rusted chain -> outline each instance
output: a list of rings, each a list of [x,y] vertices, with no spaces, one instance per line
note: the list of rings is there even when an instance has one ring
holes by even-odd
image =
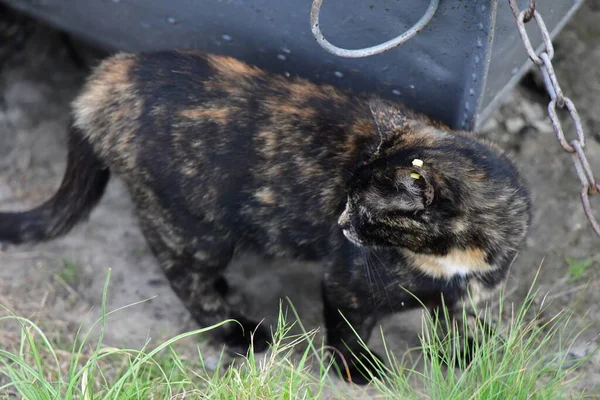
[[[323,0],[313,0],[310,15],[311,30],[313,35],[321,47],[328,52],[339,57],[352,58],[360,58],[370,56],[384,52],[403,44],[413,37],[427,25],[435,13],[439,4],[439,0],[430,0],[429,6],[420,20],[402,34],[388,41],[374,46],[358,49],[346,49],[335,46],[326,39],[321,31],[319,21],[320,10],[322,5]]]
[[[532,18],[533,18],[536,5],[536,1],[534,0],[530,0],[528,8],[527,8],[524,20],[525,23],[529,22]],[[520,11],[519,10],[518,6],[515,1],[511,0],[509,0],[509,5],[512,11],[516,18],[518,16]]]
[[[518,31],[528,55],[532,62],[540,68],[546,89],[551,99],[548,105],[548,113],[558,141],[563,149],[571,154],[575,170],[581,183],[581,199],[585,213],[594,231],[600,237],[600,227],[591,207],[589,197],[598,194],[600,190],[600,186],[597,182],[584,151],[585,145],[585,137],[580,117],[574,104],[571,99],[564,95],[559,83],[552,64],[552,59],[554,55],[554,50],[549,33],[542,17],[535,8],[535,0],[530,0],[528,8],[520,12],[516,0],[508,0],[511,9],[516,19]],[[535,20],[542,37],[544,45],[540,55],[536,54],[525,28],[525,24],[532,19]],[[558,108],[567,110],[572,118],[577,138],[570,141],[566,139],[562,126],[557,114]]]

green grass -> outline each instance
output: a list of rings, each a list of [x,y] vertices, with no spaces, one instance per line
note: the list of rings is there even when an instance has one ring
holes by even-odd
[[[571,258],[567,258],[566,261],[569,267],[568,270],[570,281],[574,282],[580,280],[585,274],[589,267],[593,265],[597,260],[595,257],[588,257],[590,258],[581,259]]]
[[[191,358],[177,347],[182,339],[199,335],[231,321],[179,335],[153,348],[134,349],[105,347],[102,342],[107,316],[121,310],[106,311],[107,278],[104,291],[102,316],[88,332],[77,332],[68,351],[64,351],[64,341],[59,348],[40,327],[28,319],[11,314],[0,318],[0,324],[16,323],[20,329],[20,339],[12,346],[3,345],[0,351],[0,398],[7,398],[10,393],[26,399],[180,399],[187,398],[214,399],[289,399],[366,398],[364,392],[353,389],[335,376],[323,346],[316,338],[315,330],[292,335],[292,325],[301,323],[296,317],[291,324],[282,305],[271,352],[259,357],[251,352],[232,363],[219,362],[216,368],[209,368],[200,351]],[[379,365],[386,377],[381,380],[374,380],[369,390],[374,398],[407,399],[542,399],[584,398],[584,394],[573,393],[569,384],[577,377],[576,369],[585,359],[568,364],[565,355],[576,337],[568,332],[570,314],[563,312],[547,322],[539,322],[533,301],[535,294],[532,290],[519,308],[498,314],[510,316],[498,320],[493,331],[484,336],[478,324],[470,328],[474,335],[480,335],[471,363],[466,364],[460,356],[464,338],[459,324],[451,324],[451,332],[442,336],[437,322],[424,318],[420,347],[410,354],[422,367],[413,367],[386,351],[386,366]],[[463,364],[461,369],[447,368],[455,363]],[[441,324],[449,323],[446,316]]]
[[[74,262],[68,259],[63,259],[63,268],[57,272],[57,276],[61,278],[66,283],[70,285],[77,283],[80,278],[81,270],[79,266]]]

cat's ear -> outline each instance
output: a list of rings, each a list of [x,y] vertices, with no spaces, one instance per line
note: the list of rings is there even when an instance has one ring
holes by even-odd
[[[400,106],[376,97],[369,99],[368,103],[371,113],[379,134],[383,140],[395,130],[396,128],[401,127],[406,123],[407,119],[405,110]]]
[[[396,175],[395,184],[401,195],[404,200],[405,206],[405,211],[418,211],[423,210],[432,203],[434,196],[434,189],[430,181],[426,168],[414,167],[410,168],[401,168],[396,171]]]

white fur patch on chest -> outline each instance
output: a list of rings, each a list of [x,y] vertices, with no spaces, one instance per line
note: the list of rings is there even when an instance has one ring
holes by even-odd
[[[436,261],[450,276],[457,275],[465,276],[472,272],[472,269],[465,265],[456,263],[454,260],[443,257],[439,257]]]
[[[469,249],[456,249],[443,256],[439,255],[420,254],[405,250],[404,253],[408,258],[411,266],[429,276],[437,278],[445,278],[449,279],[458,276],[463,277],[475,272],[486,272],[494,268],[485,261],[486,255],[482,249],[474,248]]]

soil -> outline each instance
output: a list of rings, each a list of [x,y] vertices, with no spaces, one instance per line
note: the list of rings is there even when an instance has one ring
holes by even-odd
[[[74,331],[79,325],[90,326],[99,316],[104,283],[110,268],[111,274],[108,296],[108,310],[147,300],[122,310],[109,317],[105,340],[106,345],[142,346],[148,339],[152,343],[196,327],[164,279],[141,234],[127,194],[119,179],[112,179],[105,196],[87,223],[79,225],[65,237],[35,246],[8,247],[0,250],[0,302],[22,316],[31,316],[42,322],[61,321],[63,329]],[[579,196],[580,187],[569,156],[558,144],[546,113],[547,98],[536,87],[535,75],[527,85],[520,85],[507,96],[506,102],[482,128],[484,134],[508,150],[519,166],[531,189],[534,207],[534,216],[530,234],[513,267],[507,287],[508,300],[517,303],[523,299],[538,272],[537,287],[546,304],[546,315],[550,317],[562,310],[574,310],[573,330],[588,326],[571,351],[574,358],[597,348],[600,329],[600,239],[594,235],[584,215]],[[60,181],[65,163],[65,137],[70,102],[80,88],[87,73],[73,58],[72,46],[68,46],[60,33],[21,15],[1,10],[0,35],[4,35],[0,47],[0,209],[5,210],[27,209],[50,197]],[[290,261],[267,262],[250,254],[236,261],[227,273],[233,290],[231,302],[249,306],[249,313],[274,325],[281,298],[289,297],[307,328],[322,326],[319,292],[320,266]],[[600,46],[596,45],[599,35],[600,0],[590,0],[585,3],[569,24],[556,39],[556,68],[563,90],[577,106],[587,133],[586,149],[593,170],[600,174],[600,104],[596,100],[600,93]],[[417,335],[421,328],[420,311],[390,318],[382,323],[388,345],[399,355],[408,347],[418,344]],[[592,394],[600,393],[600,356],[595,356],[577,372],[582,375],[573,385]],[[215,360],[219,349],[202,342],[201,346],[208,360]],[[588,258],[594,261],[579,274],[569,269],[568,260],[584,265]],[[13,328],[0,326],[0,337],[6,337]],[[375,333],[372,343],[375,350],[382,345]],[[594,198],[591,204],[600,211],[600,199]],[[569,117],[561,114],[570,135]],[[358,398],[366,394],[358,390],[349,397]],[[98,53],[86,48],[84,54],[93,57]]]

